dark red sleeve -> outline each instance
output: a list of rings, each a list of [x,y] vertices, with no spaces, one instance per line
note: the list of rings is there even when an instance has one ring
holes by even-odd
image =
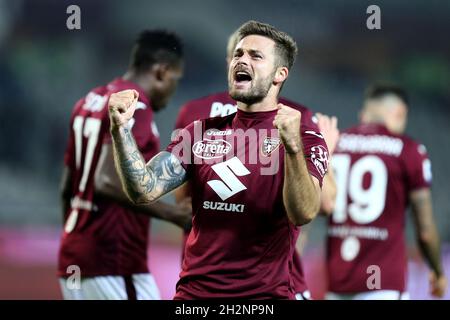
[[[309,109],[302,111],[302,123],[312,129],[320,131],[319,130],[317,123],[318,122],[317,119]]]
[[[307,126],[303,126],[301,133],[303,148],[309,173],[318,179],[321,187],[324,176],[328,169],[329,155],[328,148],[324,139],[318,130]]]
[[[409,192],[422,188],[429,187],[431,186],[432,179],[431,164],[425,146],[416,143],[412,141],[407,141],[405,144],[402,156],[405,168],[407,188]]]

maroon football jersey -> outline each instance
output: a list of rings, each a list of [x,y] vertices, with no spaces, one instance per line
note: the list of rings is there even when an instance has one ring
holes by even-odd
[[[273,125],[277,110],[265,112],[249,113],[239,110],[229,116],[196,121],[180,131],[177,136],[167,149],[179,158],[187,172],[192,189],[193,218],[191,231],[187,240],[185,254],[175,299],[213,298],[217,297],[234,298],[270,298],[293,299],[296,292],[291,275],[295,245],[299,231],[288,219],[283,203],[282,194],[284,175],[284,148]],[[327,168],[327,146],[315,128],[308,127],[302,117],[301,133],[308,171],[321,182]]]
[[[237,107],[236,102],[230,97],[229,93],[225,91],[190,101],[181,107],[175,124],[175,129],[182,129],[186,127],[191,123],[197,120],[216,117],[224,117],[237,111]],[[297,251],[295,251],[294,258],[294,267],[292,271],[295,289],[297,293],[302,293],[308,289],[305,279],[300,256]],[[312,112],[309,109],[302,105],[284,98],[280,98],[279,102],[296,109],[302,113],[302,121],[308,126],[319,132],[316,122],[314,120]],[[184,258],[184,252],[185,246],[189,233],[185,233],[183,239],[183,247],[182,252]]]
[[[141,88],[133,83],[119,78],[105,86],[96,88],[76,103],[70,120],[70,134],[64,159],[66,166],[71,169],[72,187],[72,196],[71,207],[66,214],[65,225],[59,253],[58,272],[59,276],[67,276],[67,268],[71,265],[76,265],[80,267],[82,276],[115,275],[125,275],[148,272],[147,261],[147,250],[149,227],[149,217],[134,213],[115,202],[94,195],[94,177],[103,143],[110,143],[109,122],[107,103],[109,97],[112,93],[127,89],[136,89],[139,93],[139,99],[134,117],[129,122],[138,145],[147,161],[159,151],[159,138],[153,120],[153,112],[149,102]]]
[[[373,279],[368,281],[369,277],[379,271],[381,289],[404,291],[405,285],[407,262],[405,240],[405,211],[408,204],[408,194],[413,190],[431,186],[431,165],[424,146],[418,144],[408,137],[391,133],[383,126],[378,124],[362,124],[342,132],[332,163],[335,173],[338,193],[337,194],[335,210],[329,220],[327,254],[327,260],[329,284],[329,291],[339,293],[351,293],[368,291],[373,288]]]

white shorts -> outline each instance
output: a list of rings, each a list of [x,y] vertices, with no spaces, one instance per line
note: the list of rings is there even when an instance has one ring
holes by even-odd
[[[372,291],[363,292],[352,294],[345,294],[329,292],[326,294],[325,299],[330,300],[409,300],[409,293],[405,292],[402,292],[394,290],[374,290]]]
[[[90,277],[82,279],[78,285],[65,278],[60,278],[59,280],[64,300],[161,300],[160,293],[152,274],[146,273],[144,274],[137,274],[130,276],[104,276]]]

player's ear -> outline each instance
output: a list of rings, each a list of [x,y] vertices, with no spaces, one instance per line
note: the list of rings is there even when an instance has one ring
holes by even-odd
[[[153,66],[153,72],[157,81],[164,81],[165,78],[169,68],[167,64],[164,64],[158,63]]]
[[[274,79],[274,83],[277,84],[284,82],[287,79],[289,71],[287,67],[278,67],[276,71]]]

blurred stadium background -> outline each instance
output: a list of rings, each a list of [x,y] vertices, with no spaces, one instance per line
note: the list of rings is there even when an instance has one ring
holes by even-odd
[[[433,164],[434,182],[433,193],[435,213],[442,241],[446,272],[450,275],[450,197],[448,161],[450,154],[450,51],[450,1],[378,1],[374,3],[362,0],[329,1],[265,0],[178,1],[168,0],[134,1],[50,1],[0,0],[0,299],[60,299],[55,267],[61,227],[58,187],[71,109],[75,101],[93,87],[107,82],[125,71],[131,44],[136,34],[144,28],[166,28],[178,32],[185,41],[186,62],[185,75],[170,106],[156,116],[163,146],[167,145],[178,109],[187,100],[225,89],[225,48],[228,35],[246,20],[255,19],[270,23],[292,34],[298,42],[300,50],[297,62],[283,94],[318,111],[339,116],[340,127],[345,128],[357,122],[363,88],[374,80],[392,80],[404,85],[412,95],[408,129],[408,134],[426,144]],[[179,270],[181,231],[165,223],[153,220],[149,262],[165,300],[172,297]],[[325,235],[325,219],[318,218],[312,225],[304,255],[307,279],[314,297],[322,298],[324,285],[323,268],[323,243]],[[408,216],[409,270],[408,288],[413,299],[429,299],[426,268],[419,256],[415,245],[413,229]],[[66,27],[66,9],[71,3],[81,7],[81,30],[70,31]],[[367,30],[366,25],[366,9],[372,3],[381,7],[381,30]]]

